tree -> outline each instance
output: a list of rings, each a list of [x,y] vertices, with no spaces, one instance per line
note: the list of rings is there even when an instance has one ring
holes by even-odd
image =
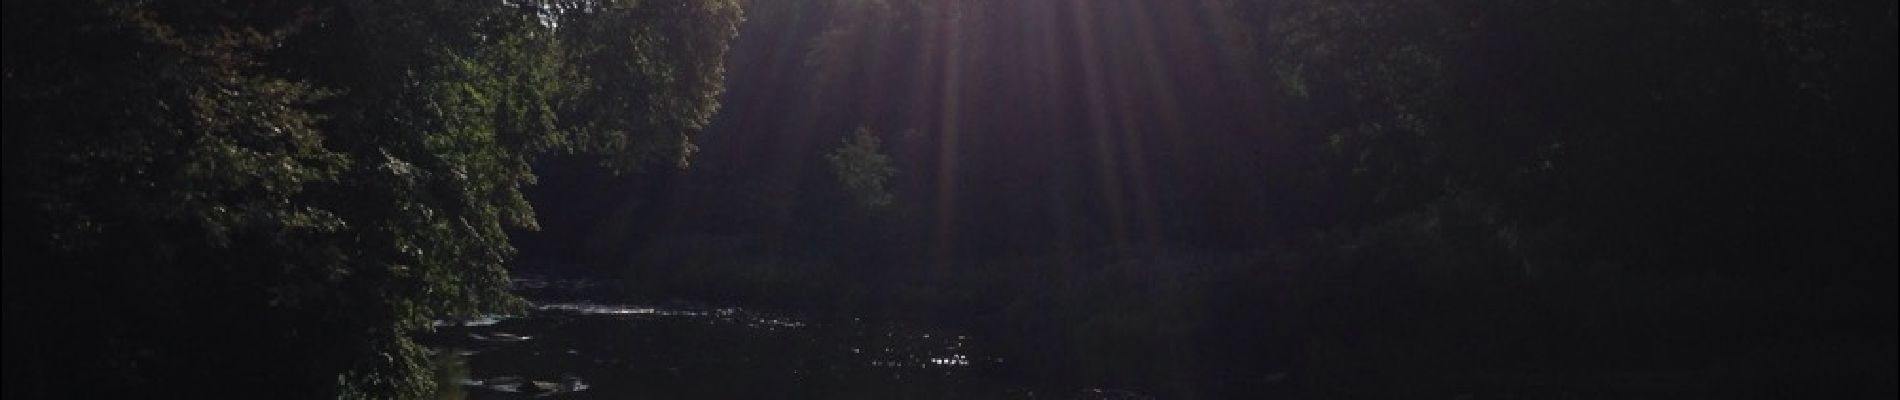
[[[890,206],[894,198],[886,183],[898,172],[892,165],[891,158],[882,153],[880,139],[867,128],[859,127],[850,137],[843,140],[840,146],[825,156],[840,186],[855,205],[865,210],[875,211]]]
[[[601,164],[616,171],[636,171],[656,165],[684,168],[696,148],[687,134],[701,131],[718,108],[718,94],[724,90],[726,44],[737,35],[740,18],[739,4],[733,0],[616,1],[614,0],[557,2],[548,10],[557,27],[560,46],[566,51],[563,75],[577,86],[573,95],[560,101],[561,127],[572,135],[575,148],[601,157]]]
[[[680,160],[627,143],[668,143],[678,151],[716,105],[725,44],[733,37],[739,9],[730,1],[507,3],[320,1],[254,5],[99,0],[7,3],[4,71],[7,367],[9,397],[102,397],[184,390],[206,396],[419,397],[432,387],[423,350],[410,337],[438,319],[517,309],[522,303],[507,292],[508,229],[535,229],[535,217],[519,188],[533,181],[532,160],[548,150],[596,154],[620,166]],[[578,33],[593,18],[623,22]]]

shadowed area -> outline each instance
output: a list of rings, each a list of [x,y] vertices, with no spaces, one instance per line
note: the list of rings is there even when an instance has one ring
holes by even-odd
[[[6,2],[3,17],[6,398],[1076,398],[1080,399],[1365,398],[1507,399],[1894,398],[1897,394],[1897,184],[1896,3],[1871,1],[1353,0],[291,0],[254,3],[175,0],[23,0]]]

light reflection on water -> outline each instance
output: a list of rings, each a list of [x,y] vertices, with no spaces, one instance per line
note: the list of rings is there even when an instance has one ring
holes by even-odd
[[[437,333],[426,342],[466,360],[466,375],[451,379],[472,398],[570,397],[593,393],[584,397],[617,397],[655,393],[694,394],[718,388],[676,387],[681,382],[758,380],[794,388],[810,387],[813,382],[850,382],[854,385],[875,380],[888,387],[930,388],[963,386],[974,359],[968,353],[970,337],[857,320],[822,323],[736,307],[709,307],[603,304],[584,302],[547,302],[535,304],[525,315],[486,315],[467,321],[436,321]],[[993,363],[1001,359],[985,358],[982,362]],[[743,386],[724,390],[747,390]]]
[[[563,311],[581,314],[602,315],[643,315],[666,316],[708,316],[710,312],[698,310],[666,309],[654,307],[615,305],[607,305],[583,303],[553,303],[536,305],[535,309],[543,311]]]
[[[714,317],[723,322],[737,322],[753,328],[775,329],[780,328],[804,328],[807,323],[797,319],[773,316],[751,312],[737,307],[728,307],[704,309],[672,308],[649,306],[615,305],[587,303],[547,303],[535,305],[534,309],[542,311],[554,311],[588,315],[623,316],[692,317]]]
[[[455,321],[447,320],[439,320],[433,321],[433,326],[438,328],[443,327],[459,325],[466,326],[491,326],[513,316],[502,314],[486,314],[477,316],[471,319]]]
[[[435,331],[418,338],[429,347],[439,385],[437,399],[808,398],[1061,398],[1094,399],[1150,398],[1132,392],[1101,388],[1078,391],[1001,379],[986,372],[1005,362],[974,345],[982,342],[954,331],[929,330],[897,323],[867,321],[863,319],[815,320],[734,307],[715,307],[676,302],[659,305],[597,303],[602,288],[615,286],[598,280],[518,278],[510,284],[518,294],[537,301],[521,315],[481,315],[469,319],[434,321]]]

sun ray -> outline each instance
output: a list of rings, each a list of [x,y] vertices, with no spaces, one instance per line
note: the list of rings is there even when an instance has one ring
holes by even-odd
[[[1084,89],[1088,118],[1088,132],[1093,135],[1094,150],[1097,163],[1096,173],[1101,185],[1100,192],[1109,218],[1111,239],[1117,247],[1125,247],[1127,243],[1127,229],[1125,217],[1125,208],[1122,203],[1118,159],[1115,155],[1115,139],[1110,133],[1105,63],[1093,21],[1093,11],[1085,1],[1073,0],[1068,3],[1073,38],[1080,57],[1084,57],[1079,63],[1084,75]]]
[[[958,3],[946,5],[945,15],[934,33],[938,36],[932,42],[941,56],[936,60],[942,67],[939,83],[942,94],[938,104],[937,135],[940,141],[938,154],[936,247],[941,259],[946,259],[954,244],[957,223],[958,157],[960,134],[959,129],[964,52],[961,26],[963,9]]]

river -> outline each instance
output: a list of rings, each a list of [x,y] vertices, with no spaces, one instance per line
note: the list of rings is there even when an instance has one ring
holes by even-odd
[[[982,371],[1008,360],[985,355],[968,334],[860,319],[820,321],[729,306],[713,306],[674,301],[663,304],[615,304],[547,294],[574,293],[592,284],[585,281],[517,280],[535,304],[524,315],[488,316],[468,321],[438,321],[437,331],[422,338],[433,354],[443,398],[492,399],[556,398],[566,399],[701,398],[1141,398],[1133,393],[1094,389],[1050,391],[1027,388],[990,377]]]

